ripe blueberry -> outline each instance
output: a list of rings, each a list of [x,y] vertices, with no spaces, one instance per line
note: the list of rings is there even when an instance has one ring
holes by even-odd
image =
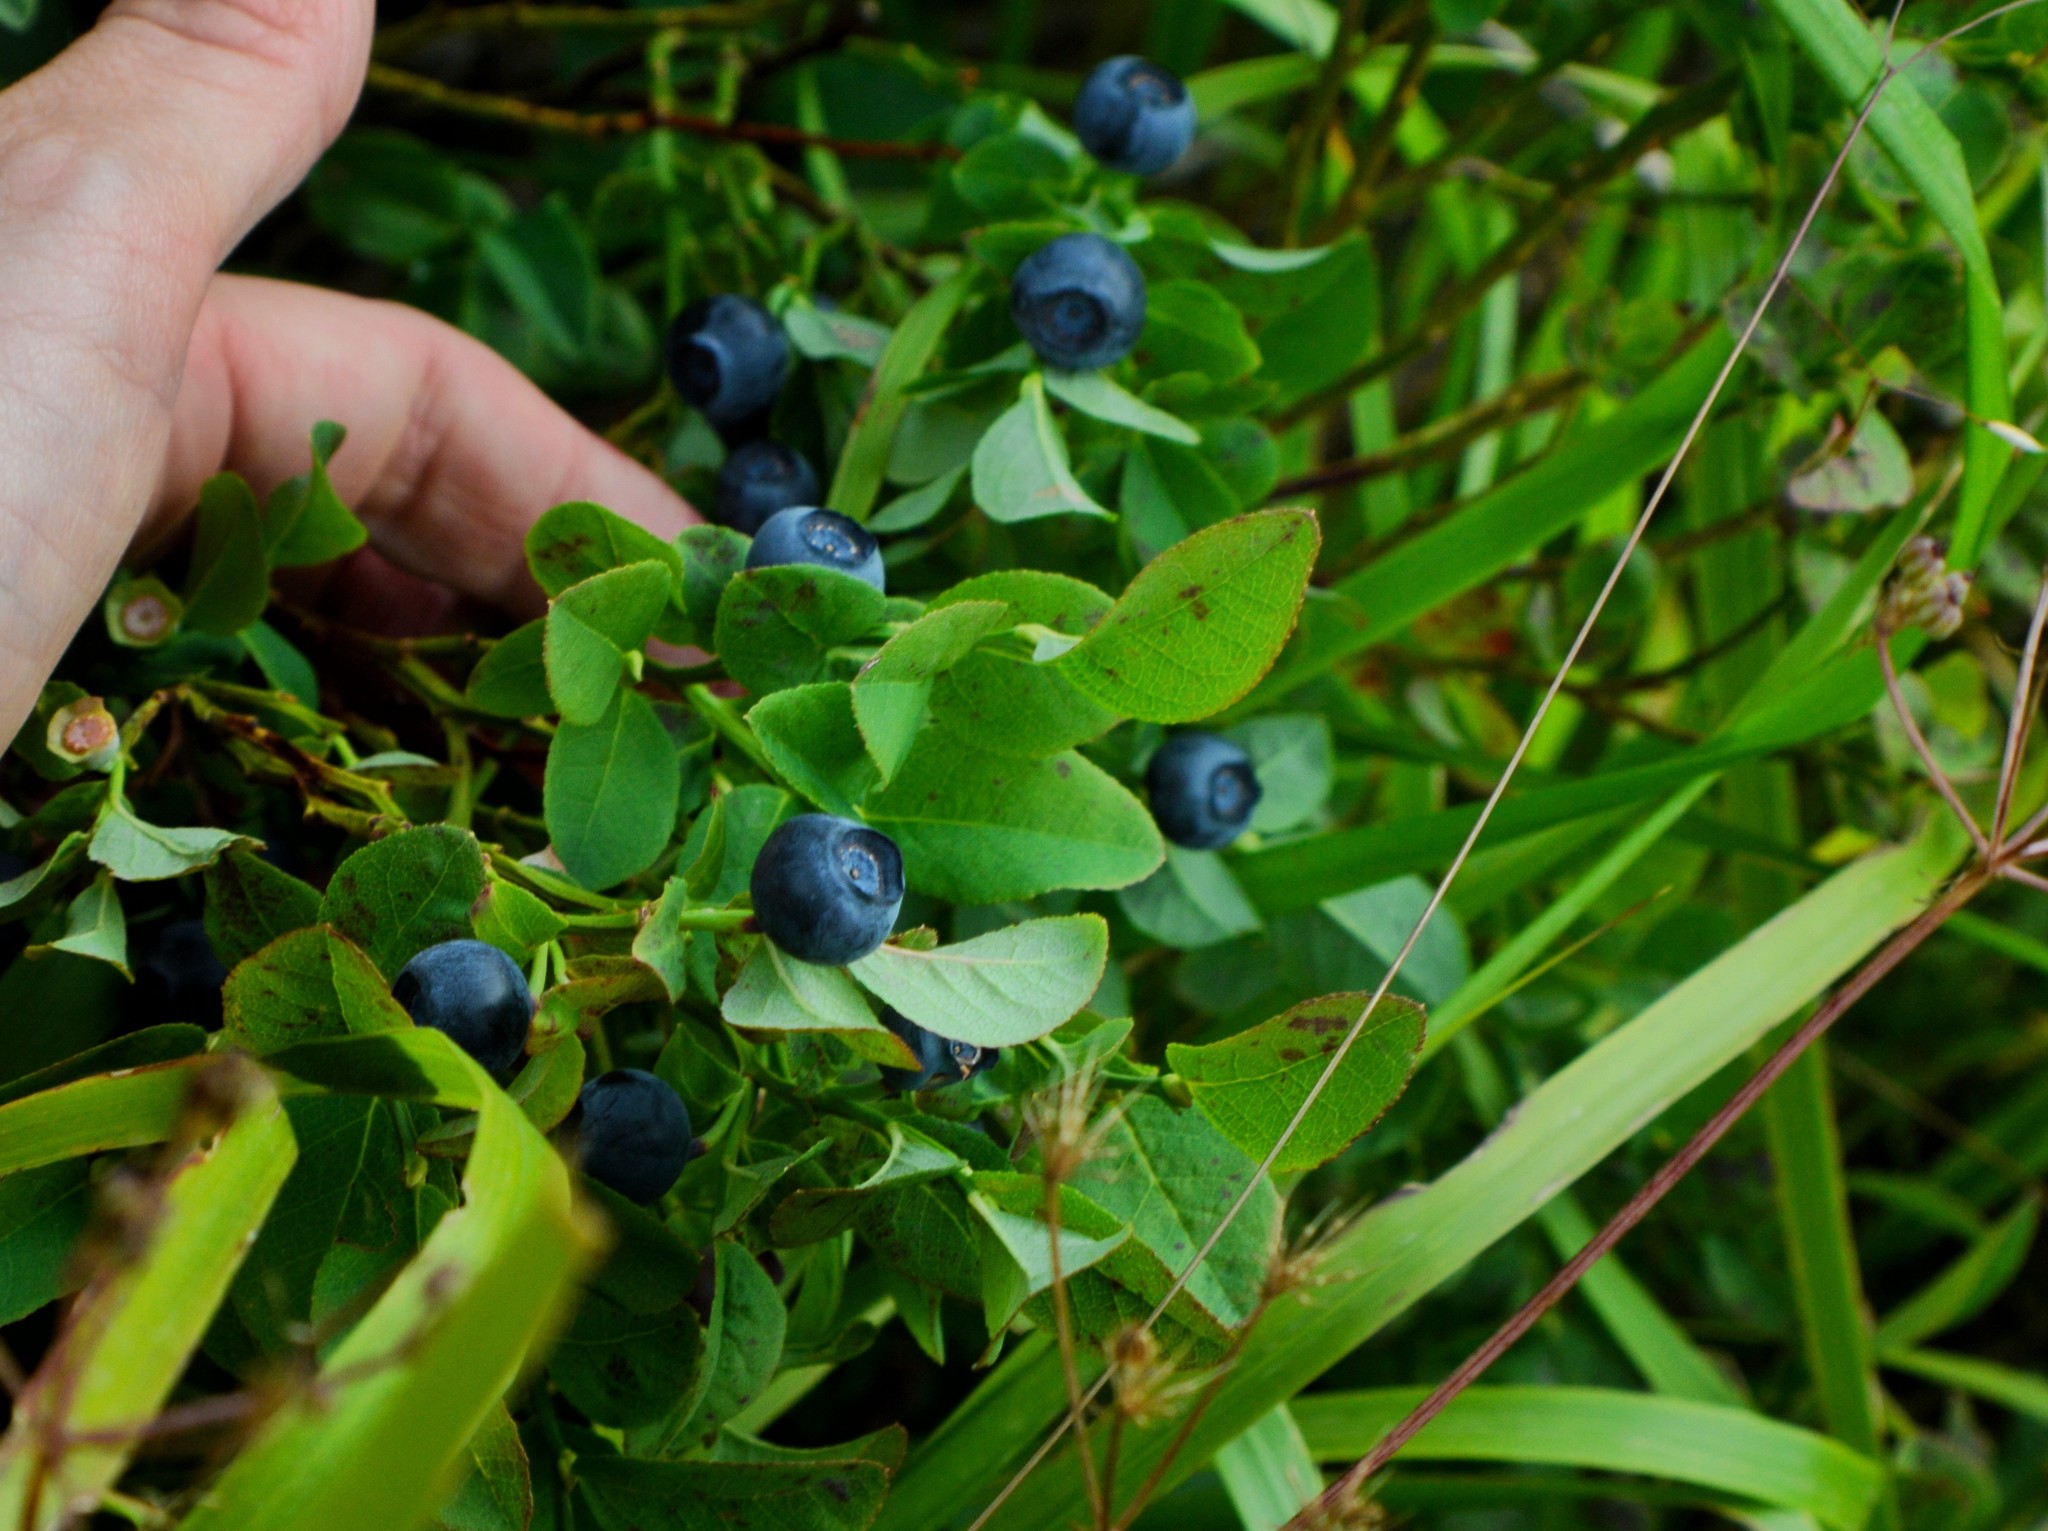
[[[747,297],[723,294],[691,302],[674,320],[667,339],[667,367],[677,392],[721,432],[750,424],[766,411],[780,391],[789,366],[789,345],[780,325],[768,311]]]
[[[213,949],[201,920],[181,919],[165,923],[136,965],[139,994],[151,1019],[217,1025],[221,1012],[221,995],[228,973]]]
[[[881,1068],[884,1086],[892,1092],[910,1093],[957,1082],[995,1065],[1001,1050],[944,1038],[902,1015],[892,1007],[884,1007],[880,1018],[885,1026],[908,1046],[919,1062],[918,1069]]]
[[[821,487],[815,469],[802,454],[776,441],[760,439],[739,446],[727,458],[718,475],[715,508],[716,519],[725,526],[752,537],[766,520],[787,508],[816,505]]]
[[[1143,175],[1154,175],[1174,165],[1190,145],[1196,128],[1196,105],[1182,80],[1167,69],[1133,54],[1108,58],[1091,72],[1081,89],[1073,114],[1074,131],[1091,154],[1111,168]]]
[[[905,888],[901,852],[890,837],[851,820],[820,814],[804,814],[784,822],[771,833],[755,860],[749,881],[756,924],[777,947],[800,961],[829,966],[851,963],[875,950],[891,934]]]
[[[417,1025],[444,1032],[496,1079],[507,1079],[522,1060],[535,1005],[524,974],[505,952],[478,940],[460,939],[439,943],[420,952],[405,965],[393,985],[393,995]]]
[[[1013,276],[1011,308],[1016,328],[1043,362],[1061,370],[1080,371],[1108,367],[1128,353],[1137,341],[1146,317],[1146,291],[1143,276],[1129,254],[1120,246],[1094,233],[1073,233],[1056,238],[1024,259]]]
[[[879,543],[864,527],[841,514],[808,506],[796,506],[776,513],[763,522],[754,537],[745,566],[751,568],[808,563],[849,575],[879,590],[885,589],[885,577]]]
[[[1173,843],[1193,849],[1217,849],[1229,844],[1244,829],[1262,793],[1247,752],[1218,734],[1189,730],[1169,737],[1153,755],[1146,774],[1150,806],[1161,832]]]
[[[688,1109],[674,1089],[655,1075],[638,1069],[615,1069],[587,1082],[581,1093],[575,1130],[577,1149],[585,1175],[643,1206],[658,1201],[675,1183],[691,1155],[694,1140]]]

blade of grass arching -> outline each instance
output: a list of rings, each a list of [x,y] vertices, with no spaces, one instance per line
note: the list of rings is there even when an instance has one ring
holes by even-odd
[[[1892,932],[1918,915],[1962,859],[1963,840],[1937,820],[1913,842],[1854,862],[1685,980],[1532,1092],[1503,1126],[1461,1163],[1415,1193],[1381,1203],[1334,1243],[1310,1286],[1275,1299],[1165,1478],[1170,1483],[1205,1462],[1241,1422],[1284,1402],[1534,1213],[1626,1140],[1838,980]],[[985,1504],[1064,1410],[1064,1388],[1043,1350],[1002,1364],[957,1415],[977,1423],[956,1433],[952,1419],[908,1461],[878,1524],[880,1531],[921,1531]],[[990,1524],[1014,1531],[1067,1523],[1085,1504],[1072,1454],[1062,1449],[1022,1482]],[[1159,1463],[1175,1426],[1127,1432],[1123,1458],[1134,1483]]]
[[[1321,1473],[1290,1407],[1284,1403],[1263,1415],[1258,1422],[1216,1451],[1215,1466],[1244,1531],[1276,1531],[1315,1496],[1322,1484]]]
[[[290,1051],[292,1070],[333,1090],[387,1093],[394,1082],[450,1108],[477,1111],[477,1129],[463,1179],[463,1206],[444,1217],[388,1290],[330,1354],[311,1392],[280,1411],[224,1473],[204,1503],[182,1522],[183,1531],[360,1531],[405,1531],[424,1524],[445,1500],[464,1446],[558,1321],[575,1278],[593,1254],[593,1234],[572,1206],[567,1167],[508,1096],[444,1035],[424,1028],[310,1043]]]
[[[1979,226],[1970,178],[1956,138],[1910,82],[1885,92],[1870,115],[1868,126],[1959,253],[1964,266],[1966,400],[1978,419],[2009,420],[2011,415],[2002,304],[1988,246]],[[1886,64],[1884,43],[1847,0],[1770,0],[1771,7],[1843,102],[1863,100]],[[1951,556],[1959,568],[1975,565],[1990,531],[1988,511],[2012,449],[1975,421],[1966,427],[1964,473]]]
[[[2007,958],[2048,974],[2048,942],[2009,928],[1990,918],[1965,910],[1952,917],[1945,931]]]
[[[1988,1307],[2019,1276],[2038,1231],[2039,1205],[2029,1197],[1976,1240],[1964,1254],[1882,1318],[1876,1330],[1875,1343],[1879,1355],[1886,1358],[1967,1321]]]
[[[1963,1355],[1921,1349],[1900,1351],[1883,1356],[1884,1366],[1961,1391],[2043,1424],[2048,1424],[2048,1377]]]
[[[1579,1290],[1614,1340],[1650,1386],[1662,1394],[1742,1408],[1746,1400],[1730,1380],[1663,1309],[1617,1256],[1608,1258],[1588,1273]],[[1454,1043],[1471,1101],[1484,1122],[1496,1128],[1512,1104],[1507,1085],[1496,1060],[1474,1032],[1466,1031]],[[1595,1235],[1595,1225],[1572,1193],[1566,1190],[1537,1213],[1538,1225],[1561,1258],[1569,1259]]]
[[[1825,1436],[1739,1408],[1616,1390],[1572,1387],[1505,1386],[1471,1388],[1416,1438],[1407,1455],[1414,1459],[1552,1465],[1626,1473],[1694,1485],[1811,1515],[1831,1531],[1861,1531],[1884,1478],[1881,1465]],[[1363,1452],[1423,1396],[1421,1388],[1309,1394],[1294,1406],[1310,1448],[1319,1460],[1348,1460]]]
[[[235,1118],[211,1143],[177,1168],[162,1189],[161,1208],[140,1254],[125,1262],[110,1254],[108,1268],[81,1296],[57,1345],[20,1400],[0,1451],[0,1525],[25,1531],[69,1522],[75,1504],[92,1504],[119,1476],[196,1349],[297,1154],[291,1128],[273,1089],[253,1079]],[[93,1439],[63,1444],[64,1435]]]

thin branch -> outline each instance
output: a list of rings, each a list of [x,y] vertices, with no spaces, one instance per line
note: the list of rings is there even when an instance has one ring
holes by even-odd
[[[652,32],[680,28],[697,31],[740,30],[756,25],[783,10],[794,8],[796,0],[770,0],[749,4],[713,4],[640,9],[581,4],[531,4],[514,1],[454,8],[437,4],[419,16],[380,31],[374,47],[379,56],[405,52],[432,38],[466,32],[508,32],[522,30],[622,30]]]
[[[1283,197],[1278,222],[1279,244],[1290,248],[1299,244],[1299,227],[1308,198],[1310,185],[1347,79],[1360,53],[1365,0],[1343,0],[1337,26],[1307,107],[1295,124],[1282,174]]]
[[[1045,1211],[1048,1228],[1051,1289],[1060,1359],[1069,1405],[1068,1418],[1075,1435],[1095,1524],[1103,1531],[1107,1531],[1111,1507],[1103,1495],[1087,1433],[1085,1412],[1090,1395],[1084,1398],[1079,1379],[1071,1318],[1060,1249],[1060,1182],[1048,1171],[1045,1181]]]
[[[1379,450],[1328,463],[1277,484],[1267,499],[1277,502],[1367,480],[1453,456],[1474,439],[1565,402],[1591,381],[1584,369],[1569,367],[1522,377],[1498,394],[1419,427]]]
[[[1727,1132],[1833,1023],[1987,884],[1988,874],[1976,868],[1892,939],[1832,997],[1820,1007],[1708,1121],[1542,1289],[1363,1458],[1329,1485],[1318,1499],[1286,1523],[1281,1531],[1308,1531],[1318,1511],[1332,1509],[1353,1494],[1524,1335],[1702,1159]]]
[[[1432,14],[1410,44],[1391,92],[1370,127],[1351,174],[1337,204],[1317,231],[1318,240],[1333,239],[1366,216],[1395,144],[1397,127],[1417,98],[1427,75],[1439,31]]]
[[[518,98],[452,86],[431,77],[379,63],[369,65],[366,85],[457,113],[591,139],[636,135],[667,128],[717,140],[747,142],[771,147],[822,148],[848,158],[925,161],[958,158],[959,150],[944,142],[847,139],[775,124],[752,122],[728,123],[709,115],[642,109],[588,114],[529,102]]]
[[[2038,594],[2025,641],[2010,710],[2008,729],[1998,777],[1998,792],[1989,835],[1994,844],[2002,843],[2037,701],[2035,694],[2035,670],[2045,623],[2048,623],[2048,571],[2044,571],[2043,582]]]
[[[1988,857],[1991,852],[1991,843],[1961,800],[1953,785],[1936,760],[1903,695],[1893,659],[1890,653],[1889,634],[1879,631],[1876,646],[1886,689],[1903,730],[1941,796],[1966,829],[1979,857]]]

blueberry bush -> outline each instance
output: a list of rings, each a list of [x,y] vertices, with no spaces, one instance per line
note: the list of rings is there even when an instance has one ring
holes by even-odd
[[[667,541],[595,502],[538,506],[524,551],[546,615],[401,637],[350,622],[318,577],[368,537],[328,476],[348,422],[313,422],[299,477],[208,483],[183,545],[117,576],[0,770],[0,1526],[608,1531],[1685,1526],[1938,1530],[2037,1525],[2048,1512],[2048,1327],[2040,1303],[2048,884],[2025,869],[2048,779],[2025,751],[2043,547],[2045,7],[1499,0],[506,4],[388,5],[358,121],[237,264],[417,304],[478,335],[688,495],[705,520]],[[1657,1210],[1383,1472],[1341,1477],[1703,1126],[1729,1146]],[[0,82],[46,58],[93,8],[0,0]],[[1794,1023],[1812,1027],[1719,1116]],[[1896,964],[1827,1043],[1812,1037]]]

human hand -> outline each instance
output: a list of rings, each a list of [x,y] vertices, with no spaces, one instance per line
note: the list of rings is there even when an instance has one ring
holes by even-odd
[[[293,285],[216,274],[241,237],[295,186],[350,116],[364,74],[373,24],[373,0],[116,0],[95,29],[46,68],[0,93],[0,741],[10,737],[126,551],[161,543],[213,472],[233,468],[263,490],[305,468],[309,427],[330,417],[351,432],[331,471],[338,490],[370,526],[371,546],[342,577],[368,596],[450,604],[462,595],[530,614],[542,600],[522,558],[525,527],[559,499],[597,499],[666,537],[695,518],[658,478],[592,435],[488,348],[416,310]],[[445,586],[428,597],[390,564]]]

